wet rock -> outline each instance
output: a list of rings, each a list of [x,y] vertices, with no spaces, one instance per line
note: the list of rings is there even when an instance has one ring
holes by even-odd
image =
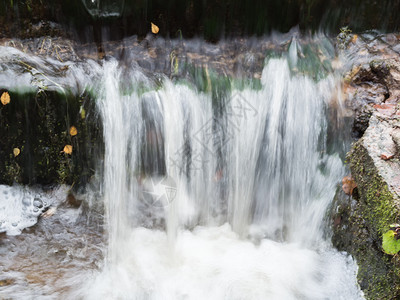
[[[369,120],[372,114],[373,109],[368,105],[363,104],[354,109],[355,116],[354,119],[353,125],[353,129],[352,129],[354,137],[358,138],[362,137],[363,134],[368,127],[369,123]]]
[[[400,165],[395,139],[397,142],[399,119],[385,111],[393,107],[382,105],[376,108],[369,122],[369,126],[360,140],[354,144],[348,156],[351,172],[357,185],[357,194],[353,195],[357,200],[353,206],[344,198],[337,200],[336,210],[332,218],[332,225],[334,233],[332,240],[335,246],[352,254],[356,259],[359,266],[358,279],[367,299],[398,299],[400,295],[400,265],[394,262],[392,257],[382,252],[382,234],[390,229],[391,224],[400,222]]]
[[[77,199],[77,198],[74,194],[70,193],[67,195],[66,202],[69,206],[71,206],[77,208],[81,205],[83,201],[79,199]]]
[[[376,110],[381,114],[383,114],[387,116],[393,116],[397,111],[397,106],[396,104],[388,103],[384,103],[380,104],[377,104],[372,107]]]
[[[397,128],[397,127],[390,132],[392,133],[390,133],[395,146],[397,154],[398,153],[400,153],[400,128]]]
[[[13,284],[15,283],[15,279],[11,278],[8,278],[4,279],[0,279],[0,287],[8,286]]]
[[[347,156],[352,175],[357,185],[356,192],[351,196],[358,201],[349,201],[345,193],[349,191],[348,186],[343,185],[343,191],[338,192],[335,198],[335,210],[332,215],[333,243],[338,249],[347,251],[356,259],[359,267],[358,276],[359,283],[364,292],[367,299],[400,299],[400,266],[398,257],[385,254],[382,249],[382,235],[390,229],[391,224],[400,222],[400,114],[399,110],[400,96],[400,82],[399,35],[390,36],[363,37],[361,43],[351,46],[353,50],[358,47],[355,51],[362,62],[355,65],[345,78],[348,105],[354,110],[355,115],[353,127],[353,137],[361,138],[353,145]]]
[[[345,91],[347,99],[348,106],[352,108],[354,112],[353,136],[360,139],[369,125],[369,119],[374,111],[378,110],[382,114],[390,116],[399,115],[397,104],[400,100],[400,65],[399,52],[395,50],[395,46],[400,43],[399,36],[392,35],[389,39],[384,36],[369,37],[364,36],[358,40],[363,40],[352,47],[349,51],[353,57],[358,57],[359,59],[345,77],[347,87]]]

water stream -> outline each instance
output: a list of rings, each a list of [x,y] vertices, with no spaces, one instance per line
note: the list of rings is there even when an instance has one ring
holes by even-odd
[[[175,80],[162,76],[160,83],[134,64],[125,64],[111,56],[99,64],[92,61],[70,63],[67,78],[48,77],[58,85],[53,88],[69,88],[77,93],[90,88],[95,96],[97,108],[103,122],[105,147],[103,176],[100,180],[104,210],[107,242],[100,245],[105,254],[104,262],[96,267],[87,267],[64,280],[62,293],[58,283],[46,290],[48,296],[56,295],[71,299],[358,299],[364,299],[356,281],[356,263],[345,253],[340,253],[330,245],[326,214],[340,180],[345,174],[345,167],[337,151],[328,148],[328,111],[340,88],[340,81],[332,70],[321,76],[318,69],[304,70],[304,51],[294,37],[287,52],[265,58],[265,63],[258,84],[242,84],[222,75],[214,77],[205,69],[206,88],[201,90],[189,80]],[[20,86],[30,80],[25,74],[19,77]],[[4,47],[1,51],[3,61],[11,50]],[[1,82],[14,86],[0,75]],[[16,291],[10,287],[2,296]],[[337,147],[342,147],[342,141],[337,141]]]

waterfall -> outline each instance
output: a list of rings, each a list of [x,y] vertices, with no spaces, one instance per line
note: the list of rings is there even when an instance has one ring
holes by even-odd
[[[332,75],[316,83],[305,75],[292,75],[286,58],[270,59],[264,68],[261,80],[262,87],[259,91],[248,88],[241,90],[234,87],[219,98],[215,105],[210,94],[197,92],[186,85],[175,84],[166,79],[162,88],[156,91],[152,90],[138,96],[135,92],[128,95],[121,94],[119,84],[121,80],[116,61],[107,63],[104,68],[104,85],[99,105],[104,125],[104,138],[106,142],[105,169],[105,194],[111,238],[120,235],[128,225],[152,227],[144,215],[148,215],[140,195],[143,188],[139,182],[152,177],[169,177],[176,185],[176,194],[171,202],[161,207],[151,207],[161,213],[155,217],[152,210],[149,216],[166,219],[157,221],[166,226],[171,235],[179,228],[192,228],[198,225],[209,226],[221,225],[228,222],[236,233],[245,238],[251,233],[250,227],[258,226],[264,237],[285,241],[320,240],[324,213],[336,188],[334,179],[343,175],[344,169],[338,156],[325,154],[327,123],[325,113],[336,83]],[[146,82],[146,77],[138,72],[130,80]]]
[[[96,193],[88,194],[83,211],[68,212],[78,224],[64,229],[76,239],[101,236],[102,232],[95,229],[81,237],[82,232],[78,228],[96,200],[104,204],[106,246],[100,242],[91,248],[105,253],[104,263],[85,262],[87,245],[78,251],[80,259],[61,283],[50,283],[47,287],[53,294],[78,299],[261,299],[364,299],[356,280],[357,266],[351,257],[334,249],[325,233],[329,231],[325,217],[337,189],[337,184],[345,173],[345,167],[335,148],[343,151],[343,140],[332,146],[332,130],[329,117],[332,101],[337,101],[340,77],[322,63],[320,68],[312,59],[328,61],[322,42],[317,47],[314,40],[306,45],[297,37],[274,53],[266,52],[261,75],[245,81],[234,75],[223,75],[194,65],[195,75],[180,76],[178,62],[183,65],[182,56],[169,57],[167,67],[175,70],[170,78],[141,68],[129,53],[119,60],[110,56],[99,62],[89,59],[76,62],[58,62],[27,54],[9,47],[0,48],[0,61],[4,63],[4,72],[0,73],[0,82],[7,90],[22,87],[36,88],[38,83],[50,90],[71,91],[75,95],[90,93],[101,120],[105,153],[99,162],[99,183],[91,183]],[[0,230],[15,234],[36,223],[38,217],[48,206],[64,200],[51,201],[51,194],[0,186],[0,193],[9,197],[0,203]],[[244,54],[244,63],[251,64],[260,59],[250,52]],[[36,72],[28,72],[14,61],[26,62]],[[75,240],[69,244],[67,253],[74,253],[74,246],[84,244]],[[186,41],[188,48],[202,48],[201,43]],[[42,238],[53,249],[53,244],[48,242],[47,227]],[[46,200],[39,209],[35,206],[39,197]],[[214,45],[208,53],[219,53],[218,47]],[[19,280],[13,291],[22,287]],[[33,295],[24,289],[21,295]],[[43,293],[40,285],[34,292]],[[63,203],[59,209],[70,209]],[[103,214],[102,208],[97,205],[96,210]],[[43,225],[51,227],[51,219]],[[157,68],[165,62],[160,58]]]
[[[175,83],[164,77],[161,88],[137,69],[122,70],[114,59],[103,65],[103,79],[98,104],[104,125],[104,139],[106,144],[104,185],[109,237],[109,245],[105,268],[92,285],[88,297],[109,297],[125,299],[201,299],[208,297],[214,299],[322,299],[359,299],[361,295],[355,283],[353,262],[345,255],[335,252],[323,237],[325,213],[335,193],[337,179],[344,175],[344,167],[338,155],[326,153],[327,108],[337,85],[335,77],[331,74],[320,80],[316,80],[296,71],[295,51],[291,50],[288,57],[272,58],[266,62],[261,78],[261,88],[238,88],[232,83],[217,93],[201,92],[189,84]],[[112,288],[103,285],[107,280],[115,283]],[[120,83],[128,79],[130,90]],[[134,87],[148,86],[144,92]]]

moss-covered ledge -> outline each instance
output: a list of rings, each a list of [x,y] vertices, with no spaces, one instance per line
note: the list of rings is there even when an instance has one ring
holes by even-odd
[[[391,224],[400,222],[400,210],[397,181],[399,161],[398,154],[393,147],[393,142],[391,135],[398,120],[385,117],[376,112],[371,118],[369,127],[362,138],[355,143],[347,157],[352,175],[357,184],[357,188],[352,198],[345,197],[344,192],[339,192],[336,199],[337,209],[334,217],[333,234],[332,242],[338,249],[347,251],[356,259],[359,267],[358,276],[358,281],[367,299],[400,299],[400,257],[384,254],[382,247],[382,234],[389,230]],[[391,159],[387,159],[384,155],[390,155]]]
[[[38,184],[42,185],[65,184],[72,185],[76,188],[85,186],[90,180],[98,166],[98,162],[103,152],[102,127],[95,108],[95,100],[87,93],[76,95],[70,92],[63,93],[49,90],[38,92],[34,90],[6,90],[0,88],[0,95],[8,93],[10,101],[7,105],[0,103],[0,184],[26,184],[33,185]],[[63,150],[66,145],[72,146],[72,153],[67,153]],[[75,132],[71,134],[71,127],[75,127]]]
[[[375,241],[380,242],[383,233],[389,230],[389,225],[398,221],[400,214],[398,203],[399,200],[395,194],[389,190],[388,183],[384,180],[375,166],[374,162],[367,150],[363,144],[364,140],[360,139],[353,147],[348,156],[351,172],[357,184],[359,196],[357,200],[364,211],[363,215],[367,223],[370,233]]]

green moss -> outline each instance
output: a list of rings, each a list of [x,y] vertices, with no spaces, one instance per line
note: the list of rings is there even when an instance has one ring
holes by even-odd
[[[40,93],[33,91],[14,90],[10,92],[11,100],[10,104],[0,107],[0,135],[4,138],[0,139],[0,183],[11,184],[15,183],[26,184],[56,184],[60,183],[73,184],[78,187],[85,184],[93,174],[99,157],[103,152],[102,128],[95,110],[95,104],[92,98],[88,94],[77,96],[70,93],[63,93],[48,91]],[[73,145],[73,155],[65,155],[62,151],[66,144]],[[73,137],[69,136],[69,128],[73,125],[78,128],[78,135]],[[21,149],[20,153],[16,158],[12,153],[14,147]],[[85,117],[82,118],[82,109],[85,109]]]
[[[358,186],[358,200],[356,206],[351,209],[349,205],[347,213],[351,216],[347,219],[347,228],[338,234],[349,236],[347,245],[344,245],[343,250],[349,251],[356,259],[359,266],[358,277],[359,283],[365,294],[367,299],[400,299],[400,268],[396,258],[384,253],[382,247],[382,234],[386,232],[392,223],[396,223],[399,219],[400,213],[396,204],[396,200],[389,190],[387,185],[379,174],[374,164],[372,159],[363,145],[363,140],[359,140],[348,154],[348,159],[352,174]]]
[[[359,187],[361,202],[365,207],[364,216],[369,225],[369,229],[372,230],[375,239],[379,240],[383,234],[389,229],[390,225],[398,220],[400,215],[399,210],[396,206],[394,196],[389,190],[387,185],[379,174],[375,167],[372,159],[368,154],[367,150],[362,145],[362,140],[361,140],[355,144],[349,155],[350,167],[353,175]]]

